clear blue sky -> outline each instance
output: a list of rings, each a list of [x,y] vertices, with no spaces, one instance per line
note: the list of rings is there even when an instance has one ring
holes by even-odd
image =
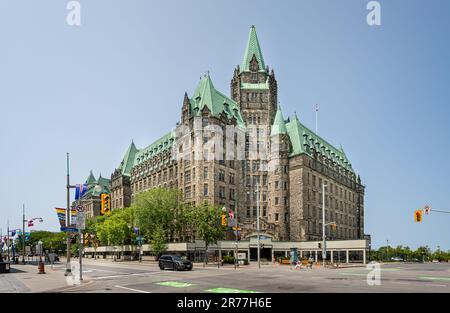
[[[8,217],[13,228],[21,225],[21,204],[26,203],[28,217],[42,216],[46,221],[35,229],[58,230],[58,223],[53,207],[65,205],[65,152],[71,152],[72,183],[84,181],[91,169],[108,177],[118,164],[132,139],[142,148],[172,128],[178,120],[184,92],[192,93],[201,75],[208,69],[217,88],[228,94],[233,70],[242,59],[250,25],[256,25],[266,64],[275,70],[279,85],[279,99],[286,117],[296,112],[303,123],[314,129],[314,104],[321,104],[319,133],[336,146],[341,144],[366,185],[365,230],[372,235],[374,247],[387,243],[416,246],[425,244],[450,250],[450,215],[433,214],[420,224],[413,223],[413,210],[428,203],[437,209],[450,209],[449,192],[450,156],[450,55],[449,51],[450,1],[382,1],[382,27],[369,27],[366,22],[366,0],[342,1],[158,1],[80,0],[82,7],[81,27],[71,27],[66,24],[66,1],[0,0],[0,226],[5,230]]]

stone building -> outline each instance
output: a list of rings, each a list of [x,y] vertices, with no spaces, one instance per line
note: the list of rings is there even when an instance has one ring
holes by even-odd
[[[97,180],[91,171],[85,183],[87,187],[87,191],[79,201],[82,206],[83,206],[86,217],[92,217],[101,215],[101,194],[110,194],[110,179],[104,178],[100,174]],[[74,200],[73,207],[77,204]]]
[[[230,208],[237,214],[244,238],[250,238],[255,235],[257,211],[259,207],[261,233],[278,241],[320,240],[322,233],[322,185],[326,183],[325,202],[326,223],[336,222],[336,229],[327,228],[327,238],[332,239],[364,239],[364,187],[342,148],[336,148],[302,124],[297,116],[285,119],[277,100],[277,82],[274,71],[266,66],[254,26],[251,26],[242,64],[235,69],[231,83],[231,97],[226,96],[215,88],[208,72],[203,76],[191,97],[185,93],[181,109],[181,117],[175,128],[144,149],[138,149],[132,141],[118,168],[112,173],[110,185],[112,209],[127,207],[132,203],[134,196],[140,192],[157,187],[180,188],[187,203],[198,204],[205,201]],[[180,240],[194,240],[187,235]]]

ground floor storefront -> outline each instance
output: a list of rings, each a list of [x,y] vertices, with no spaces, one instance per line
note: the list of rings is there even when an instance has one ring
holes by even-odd
[[[189,259],[195,262],[200,262],[206,260],[210,262],[216,262],[219,260],[224,260],[226,256],[237,257],[238,262],[243,263],[248,263],[257,261],[258,247],[258,241],[256,237],[246,241],[220,241],[215,244],[209,245],[206,250],[204,241],[199,241],[184,243],[168,243],[167,248],[165,253],[170,254],[184,255]],[[261,262],[270,262],[307,259],[311,258],[316,262],[322,262],[322,241],[284,242],[274,241],[270,238],[264,237],[260,237],[260,258]],[[367,263],[370,252],[370,242],[365,239],[363,240],[335,240],[326,242],[326,262],[334,264],[345,263]],[[84,250],[85,257],[92,258],[115,258],[129,260],[137,260],[140,253],[142,259],[149,260],[157,258],[153,253],[150,245],[142,245],[142,247],[130,245],[123,246],[104,246],[95,248],[87,246]]]

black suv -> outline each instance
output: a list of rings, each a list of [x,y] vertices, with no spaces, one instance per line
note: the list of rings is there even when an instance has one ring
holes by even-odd
[[[178,270],[192,270],[193,265],[192,262],[177,255],[162,255],[159,259],[159,266],[161,270],[169,269]]]

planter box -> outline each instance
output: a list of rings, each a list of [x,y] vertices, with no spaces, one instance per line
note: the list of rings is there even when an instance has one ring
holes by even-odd
[[[284,260],[283,258],[281,261],[280,259],[280,264],[287,264],[287,265],[291,264],[291,263],[290,259]]]

